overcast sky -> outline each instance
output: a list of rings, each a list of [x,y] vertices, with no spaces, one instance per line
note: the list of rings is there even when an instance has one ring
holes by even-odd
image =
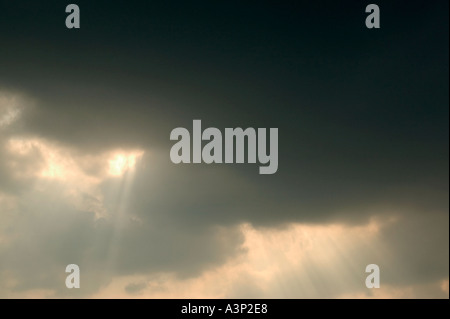
[[[372,2],[338,1],[303,1],[246,3],[242,1],[76,1],[81,11],[81,29],[66,29],[65,1],[0,2],[0,297],[171,298],[223,297],[230,298],[449,298],[449,30],[447,1],[377,1],[381,11],[381,29],[365,28],[365,6]],[[178,126],[192,130],[192,120],[201,118],[203,127],[279,128],[279,170],[273,175],[258,175],[258,164],[173,164],[170,159],[170,132]],[[65,266],[76,263],[81,268],[81,289],[65,288]],[[381,272],[381,288],[372,290],[365,287],[365,266],[377,263]]]

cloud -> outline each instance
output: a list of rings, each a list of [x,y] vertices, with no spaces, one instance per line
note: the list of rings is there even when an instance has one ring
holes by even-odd
[[[256,229],[247,223],[240,226],[245,239],[243,245],[247,253],[236,256],[220,266],[204,271],[198,276],[182,278],[167,274],[161,274],[133,276],[118,276],[104,289],[98,292],[94,297],[105,298],[113,296],[124,298],[200,298],[204,297],[223,298],[448,298],[448,293],[445,289],[448,273],[442,273],[432,280],[422,281],[419,276],[400,285],[389,280],[390,276],[401,276],[409,261],[402,262],[400,258],[393,260],[389,252],[400,253],[400,250],[393,251],[383,243],[383,233],[387,227],[403,228],[402,222],[398,220],[373,219],[370,223],[359,226],[338,225],[312,226],[293,224],[283,229]],[[368,289],[365,285],[365,266],[371,262],[377,262],[380,266],[381,284],[379,289]],[[139,295],[128,289],[138,287]],[[400,269],[391,268],[391,264],[400,264]]]
[[[136,283],[132,283],[128,284],[125,288],[125,291],[130,294],[138,294],[144,289],[147,287],[147,283],[145,282],[138,282]]]
[[[245,5],[236,11],[210,5],[207,15],[188,5],[181,15],[153,4],[131,6],[126,2],[107,7],[102,20],[92,18],[80,34],[67,35],[54,30],[56,12],[44,10],[38,24],[33,10],[10,4],[0,25],[11,31],[0,36],[9,49],[1,51],[0,100],[0,296],[13,297],[307,297],[448,296],[448,41],[448,18],[442,15],[448,4],[428,4],[404,17],[398,13],[396,25],[375,37],[367,37],[351,18],[337,29],[322,25],[312,28],[310,17],[320,9],[314,5],[288,8],[283,5],[258,7],[258,14],[248,16],[251,9]],[[279,131],[279,171],[272,176],[260,176],[255,165],[174,165],[169,159],[171,129],[178,127],[190,128],[194,119],[200,119],[205,127],[277,127]],[[369,292],[363,285],[365,264],[379,263],[382,273],[382,289]],[[79,264],[82,278],[80,290],[68,290],[64,285],[66,264]],[[140,17],[119,28],[106,21],[116,21],[129,8]],[[349,18],[349,11],[335,6],[327,13]],[[401,6],[390,4],[391,12],[401,12]],[[243,19],[230,19],[232,11]],[[21,11],[21,19],[13,19]]]
[[[220,263],[239,252],[240,235],[232,229],[184,229],[179,226],[158,222],[152,224],[148,221],[140,222],[132,219],[131,216],[121,217],[113,215],[97,218],[95,212],[77,210],[64,195],[65,185],[56,183],[39,184],[33,192],[23,194],[14,208],[9,211],[2,210],[1,245],[0,254],[3,262],[0,267],[1,295],[7,297],[9,292],[26,292],[31,289],[49,289],[58,296],[88,295],[96,291],[114,276],[119,275],[166,272],[173,273],[180,277],[191,276]],[[71,263],[79,264],[82,274],[83,289],[79,291],[69,291],[64,287],[65,266]]]
[[[108,296],[108,289],[120,296],[205,296],[259,298],[298,297],[381,296],[369,293],[363,285],[365,264],[378,263],[382,270],[383,285],[390,287],[385,296],[403,295],[402,289],[411,290],[408,296],[422,296],[417,287],[445,280],[448,276],[448,199],[440,186],[389,186],[389,191],[373,193],[369,201],[365,193],[359,200],[345,193],[361,194],[351,183],[332,196],[294,198],[283,192],[288,188],[274,189],[264,178],[231,166],[185,166],[172,164],[163,148],[141,148],[120,143],[95,150],[54,136],[51,140],[29,132],[25,135],[10,131],[2,135],[0,172],[4,175],[1,194],[0,279],[2,296],[24,296],[71,297]],[[82,274],[82,290],[74,291],[64,288],[65,266],[71,263],[79,264]],[[443,291],[430,284],[432,295],[441,296]],[[308,190],[307,183],[299,182],[298,187]],[[14,125],[23,124],[21,116]],[[217,290],[206,288],[215,283]],[[40,105],[35,105],[34,112],[40,111]]]
[[[232,227],[186,227],[175,218],[160,220],[151,218],[153,211],[159,210],[160,201],[146,211],[129,211],[127,196],[134,184],[133,175],[142,174],[144,165],[135,166],[145,152],[114,148],[106,151],[88,152],[61,143],[40,138],[11,134],[2,136],[2,171],[5,175],[1,197],[1,259],[0,276],[2,284],[1,294],[8,296],[20,293],[27,295],[29,291],[41,292],[49,296],[64,296],[70,294],[63,284],[65,264],[77,263],[83,271],[83,290],[74,296],[86,296],[96,291],[117,274],[147,273],[164,271],[181,276],[190,276],[225,260],[239,252],[240,236]],[[158,166],[150,161],[146,163],[159,170]]]

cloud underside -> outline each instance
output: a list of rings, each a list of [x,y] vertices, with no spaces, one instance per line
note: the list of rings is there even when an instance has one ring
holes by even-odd
[[[417,173],[415,182],[410,183],[401,178],[402,172],[380,176],[354,176],[353,167],[341,166],[343,171],[313,176],[288,161],[272,179],[258,175],[256,165],[174,165],[169,160],[169,134],[161,140],[154,136],[135,141],[126,135],[147,136],[147,130],[122,124],[100,134],[89,125],[77,136],[52,133],[40,121],[49,108],[20,94],[3,91],[0,96],[1,107],[0,166],[0,297],[162,297],[297,298],[448,297],[449,224],[448,215],[448,195],[445,183],[433,169],[427,174]],[[365,287],[365,266],[374,263],[381,268],[381,288],[372,291]],[[81,290],[65,288],[65,265],[79,264],[81,271]],[[108,121],[115,123],[121,115],[110,115]],[[94,120],[104,120],[93,113]],[[289,171],[298,173],[293,179]],[[66,130],[75,129],[71,123]],[[86,144],[85,135],[91,138]]]

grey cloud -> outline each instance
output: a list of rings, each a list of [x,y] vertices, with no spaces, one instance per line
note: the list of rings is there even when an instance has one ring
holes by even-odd
[[[149,285],[145,282],[135,282],[137,283],[132,283],[128,284],[125,288],[125,291],[130,294],[137,294],[139,293]]]
[[[173,216],[165,220],[151,217],[157,206],[139,215],[132,211],[119,216],[120,212],[112,208],[108,216],[96,220],[94,212],[76,210],[64,196],[65,183],[48,181],[35,181],[43,184],[20,194],[16,208],[11,212],[2,211],[2,233],[7,241],[1,245],[0,256],[2,262],[0,266],[0,295],[8,297],[8,289],[12,292],[20,292],[32,289],[52,289],[56,296],[88,296],[107,284],[114,276],[168,272],[175,274],[181,278],[194,276],[207,269],[225,262],[230,258],[243,252],[240,246],[242,242],[242,235],[234,228],[214,227],[189,227]],[[65,266],[72,263],[79,265],[82,272],[82,289],[78,291],[65,289]],[[12,286],[2,286],[11,280],[15,282]],[[139,220],[133,219],[137,215]]]
[[[329,253],[338,256],[332,263],[317,262],[305,256],[297,266],[285,269],[274,275],[269,285],[265,285],[266,289],[262,289],[257,278],[250,275],[226,292],[226,296],[231,298],[235,296],[242,298],[306,298],[369,297],[420,298],[448,298],[448,293],[442,289],[443,282],[448,279],[449,256],[448,237],[448,215],[431,212],[427,214],[422,213],[416,214],[397,214],[397,221],[383,226],[373,239],[353,243],[352,247],[343,247],[342,243],[331,238],[328,243],[332,248]],[[373,290],[366,288],[365,284],[366,276],[365,267],[369,264],[377,264],[380,268],[380,288]],[[311,251],[312,256],[323,253],[319,247],[317,251]]]
[[[165,272],[172,272],[184,279],[221,264],[241,253],[242,238],[235,225],[246,221],[257,227],[281,227],[294,222],[309,224],[363,224],[375,216],[399,215],[404,221],[400,226],[382,230],[382,243],[391,250],[393,265],[385,264],[387,282],[399,285],[437,280],[448,275],[448,20],[448,3],[411,4],[410,15],[402,15],[403,7],[386,2],[386,19],[391,26],[369,35],[344,7],[332,5],[326,15],[344,17],[346,23],[331,29],[324,24],[311,26],[311,15],[324,12],[313,4],[289,8],[282,5],[239,8],[231,11],[211,4],[203,13],[189,5],[178,13],[151,4],[144,5],[117,1],[100,20],[83,10],[88,20],[78,34],[55,28],[60,22],[55,9],[42,12],[39,22],[33,8],[11,3],[0,11],[7,13],[0,21],[0,41],[8,49],[0,50],[0,88],[30,96],[36,104],[25,109],[17,123],[0,133],[0,192],[12,197],[19,203],[12,215],[0,206],[1,231],[10,241],[0,245],[0,294],[6,294],[9,288],[1,287],[10,277],[18,280],[11,289],[51,288],[64,295],[71,295],[63,286],[65,264],[80,262],[86,286],[85,296],[110,282],[112,276]],[[100,186],[108,214],[97,220],[90,209],[75,209],[62,195],[63,184],[49,182],[40,193],[39,178],[17,176],[21,171],[38,170],[43,161],[38,152],[19,157],[6,151],[6,142],[12,137],[38,137],[69,148],[75,154],[94,156],[115,148],[139,148],[147,152],[123,198],[123,180],[110,178]],[[173,165],[169,158],[171,129],[181,126],[190,129],[193,119],[202,119],[203,127],[279,127],[279,171],[273,176],[259,176],[256,165]],[[312,267],[308,269],[318,288],[317,296],[330,296],[339,293],[326,285],[327,275]],[[122,16],[124,10],[137,18],[120,27],[111,22]],[[102,170],[97,164],[79,163],[92,176]],[[359,256],[358,268],[377,254],[369,251]],[[138,291],[137,285],[129,285],[127,292]],[[248,287],[248,293],[258,293],[258,287]],[[86,201],[99,201],[85,193]],[[291,277],[284,285],[296,285]],[[87,5],[99,9],[103,3]],[[250,10],[260,14],[247,15]]]

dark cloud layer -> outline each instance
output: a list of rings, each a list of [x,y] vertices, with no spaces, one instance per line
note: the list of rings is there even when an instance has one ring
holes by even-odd
[[[448,279],[448,83],[448,2],[409,1],[403,4],[380,1],[382,29],[369,31],[364,25],[364,4],[333,2],[235,3],[225,2],[180,4],[168,2],[80,1],[82,29],[69,31],[64,27],[65,3],[58,1],[23,3],[0,2],[0,91],[32,99],[15,123],[0,130],[0,193],[15,197],[17,206],[0,212],[6,216],[0,231],[0,297],[7,278],[20,278],[13,290],[50,288],[66,295],[61,278],[52,275],[74,260],[87,269],[90,286],[82,294],[94,293],[117,275],[171,272],[182,278],[195,276],[244,252],[241,246],[243,239],[236,225],[247,222],[257,227],[281,227],[291,223],[318,224],[340,223],[351,225],[367,223],[373,216],[397,216],[402,226],[382,229],[383,244],[391,248],[392,272],[385,277],[389,283],[401,285]],[[108,215],[98,219],[93,211],[76,209],[62,198],[64,186],[52,181],[42,186],[38,177],[19,173],[10,167],[20,167],[22,171],[38,170],[44,158],[38,149],[23,157],[8,151],[9,138],[41,138],[81,156],[98,156],[114,148],[145,150],[145,156],[138,165],[125,202],[118,204],[123,180],[109,177],[102,182],[100,190]],[[202,119],[202,127],[277,127],[279,131],[279,171],[272,176],[259,175],[257,165],[176,165],[169,162],[170,130],[180,126],[191,129],[193,119]],[[138,293],[146,287],[141,281],[126,287],[128,294]],[[359,258],[361,266],[370,260],[370,253]],[[14,240],[1,244],[2,232]],[[317,274],[317,286],[327,278]],[[321,292],[320,296],[333,296],[333,292]],[[411,266],[401,274],[398,267]],[[42,269],[37,277],[32,269]]]

